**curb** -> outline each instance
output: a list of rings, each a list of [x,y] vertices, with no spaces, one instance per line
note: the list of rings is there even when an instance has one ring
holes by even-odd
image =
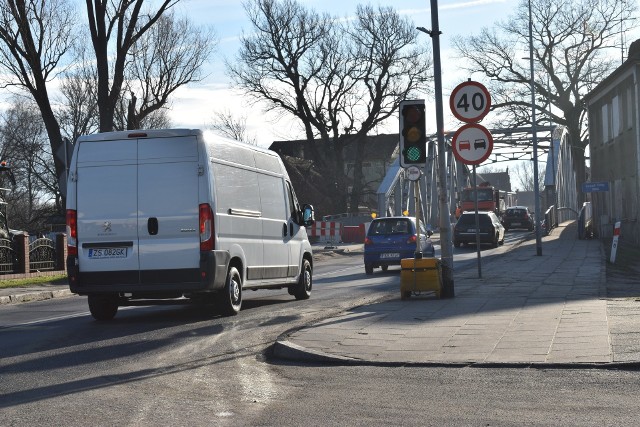
[[[57,289],[59,290],[45,291],[38,291],[19,294],[6,296],[0,296],[0,305],[7,304],[11,304],[41,301],[57,298],[62,298],[71,296],[76,295],[68,289]]]
[[[374,361],[335,355],[309,349],[286,340],[278,340],[272,345],[271,357],[292,362],[317,363],[356,366],[401,367],[435,367],[458,368],[466,367],[492,369],[498,368],[517,369],[587,369],[610,370],[640,371],[640,361],[624,362],[549,363],[531,362],[404,362],[396,362]]]
[[[279,359],[294,361],[300,361],[322,363],[341,363],[339,364],[367,363],[367,362],[348,357],[333,355],[303,347],[286,340],[277,340],[272,347],[272,356]]]

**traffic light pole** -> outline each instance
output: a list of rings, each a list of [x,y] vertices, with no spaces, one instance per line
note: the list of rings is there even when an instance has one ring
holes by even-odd
[[[444,120],[442,90],[442,76],[440,56],[440,45],[439,38],[441,33],[439,29],[437,0],[430,0],[431,8],[432,28],[430,32],[419,26],[418,30],[426,32],[431,36],[433,45],[435,95],[438,151],[438,185],[439,219],[441,254],[442,278],[443,289],[441,295],[445,298],[451,298],[455,297],[453,275],[453,247],[447,184],[446,161],[446,150],[444,134]]]

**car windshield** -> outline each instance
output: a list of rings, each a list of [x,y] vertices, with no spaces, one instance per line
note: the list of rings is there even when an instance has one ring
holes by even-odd
[[[411,229],[410,225],[410,221],[407,219],[385,219],[383,220],[374,221],[371,225],[371,228],[369,232],[370,235],[397,234],[405,234],[409,233]]]

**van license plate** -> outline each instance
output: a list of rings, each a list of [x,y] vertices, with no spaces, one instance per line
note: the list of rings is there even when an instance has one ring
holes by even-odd
[[[105,259],[122,258],[126,258],[127,254],[127,248],[90,248],[88,254],[88,259]]]
[[[382,253],[380,256],[381,259],[398,258],[400,257],[400,254],[398,253]]]

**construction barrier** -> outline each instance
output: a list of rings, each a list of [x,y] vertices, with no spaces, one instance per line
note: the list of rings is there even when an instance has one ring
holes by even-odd
[[[344,226],[342,232],[342,243],[363,243],[365,238],[366,231],[365,230],[365,224],[361,224],[357,226]]]
[[[316,221],[312,226],[307,227],[307,234],[309,239],[312,243],[321,242],[332,242],[336,243],[342,241],[342,233],[343,227],[341,223],[337,222]]]

